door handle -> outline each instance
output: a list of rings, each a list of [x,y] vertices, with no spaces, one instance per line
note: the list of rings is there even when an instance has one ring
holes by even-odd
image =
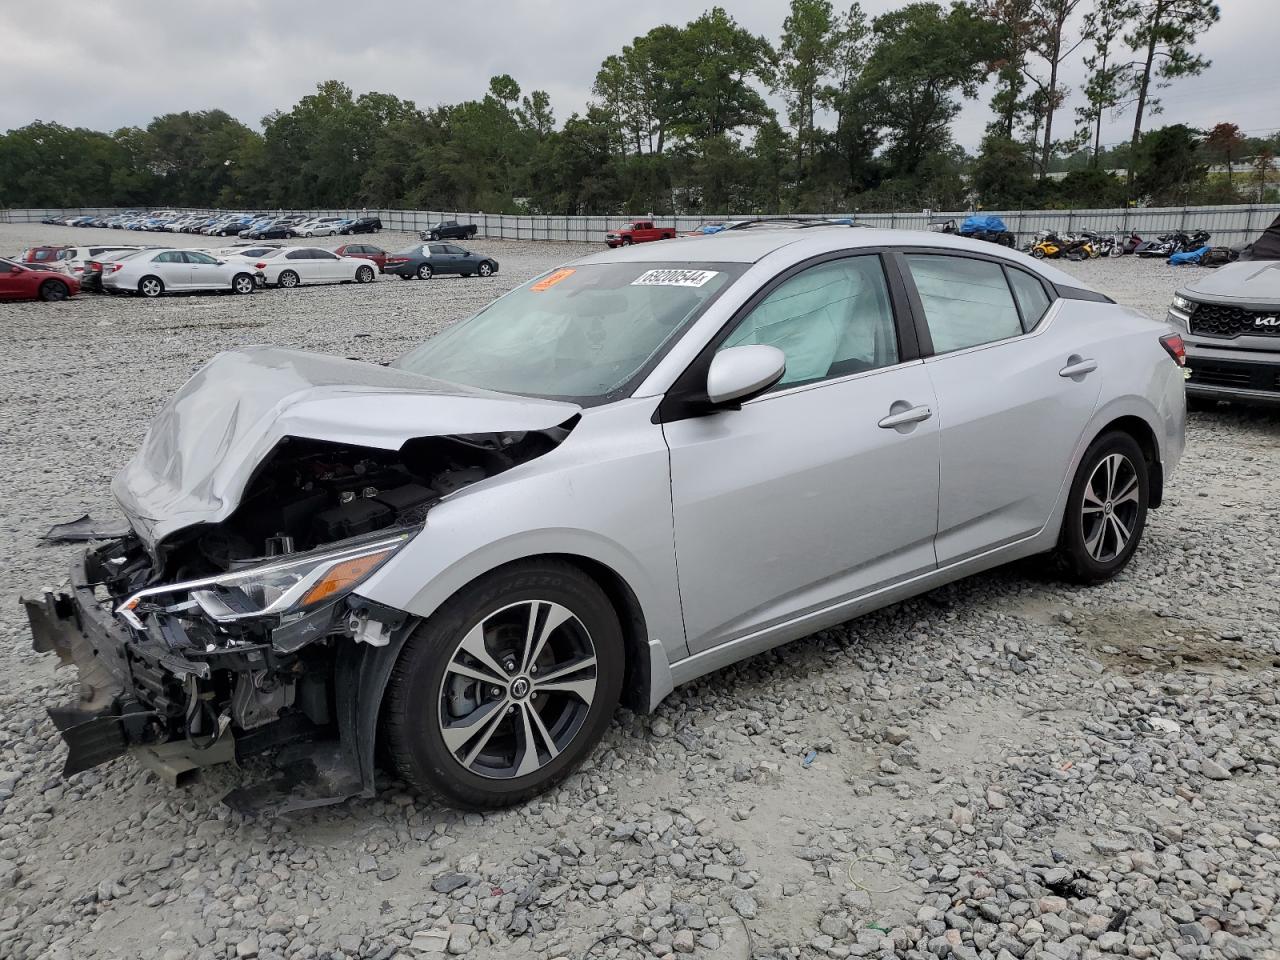
[[[878,427],[885,429],[893,429],[924,421],[932,416],[931,408],[926,405],[921,405],[897,410],[878,421]],[[907,407],[904,402],[898,401],[890,408]]]
[[[1073,378],[1082,377],[1096,370],[1098,365],[1095,360],[1082,358],[1077,355],[1072,355],[1065,366],[1059,372],[1059,376],[1065,378]]]

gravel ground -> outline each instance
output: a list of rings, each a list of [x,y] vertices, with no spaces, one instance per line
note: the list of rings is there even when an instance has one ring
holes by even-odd
[[[1085,591],[1061,586],[1027,564],[971,579],[749,660],[677,691],[652,718],[621,713],[591,762],[551,795],[516,810],[465,816],[417,798],[389,779],[376,798],[271,822],[249,822],[218,804],[237,772],[219,771],[188,791],[170,790],[125,759],[62,781],[63,750],[43,708],[68,699],[73,676],[32,653],[17,595],[60,582],[72,548],[37,547],[35,537],[53,521],[113,513],[106,485],[139,441],[156,406],[217,349],[267,341],[369,359],[387,359],[518,282],[588,247],[476,240],[503,265],[498,277],[268,291],[249,297],[100,298],[5,306],[0,444],[12,480],[0,543],[0,958],[530,957],[919,958],[1280,958],[1280,669],[1280,511],[1274,493],[1280,418],[1230,409],[1191,418],[1186,457],[1130,569],[1111,584]],[[1182,275],[1161,264],[1123,260],[1065,266],[1127,303],[1160,315]],[[40,241],[92,241],[94,232],[35,225],[1,225],[0,251]]]

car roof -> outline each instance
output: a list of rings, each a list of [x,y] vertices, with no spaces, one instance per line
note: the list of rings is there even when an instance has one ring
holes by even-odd
[[[857,228],[846,225],[822,225],[804,229],[725,231],[710,235],[659,241],[599,251],[577,261],[582,264],[623,262],[754,263],[785,248],[789,260],[796,262],[831,251],[889,247],[929,248],[982,254],[1001,258],[1029,269],[1056,284],[1086,289],[1088,284],[1052,266],[1020,252],[984,241],[927,231]]]

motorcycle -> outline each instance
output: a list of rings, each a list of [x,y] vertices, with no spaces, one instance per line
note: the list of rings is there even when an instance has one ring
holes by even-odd
[[[1127,255],[1132,255],[1143,242],[1141,237],[1131,230],[1127,235],[1119,231],[1114,235],[1108,238],[1108,256],[1117,257]]]
[[[1032,257],[1037,259],[1056,258],[1062,254],[1063,248],[1063,242],[1057,235],[1051,232],[1042,231],[1037,233],[1029,251]]]
[[[1211,234],[1204,230],[1197,230],[1190,233],[1178,231],[1158,237],[1156,241],[1146,241],[1135,250],[1136,255],[1143,258],[1167,258],[1177,253],[1200,249],[1208,244]]]

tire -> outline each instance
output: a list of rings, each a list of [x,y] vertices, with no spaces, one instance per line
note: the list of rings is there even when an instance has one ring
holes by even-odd
[[[567,776],[599,741],[618,704],[625,667],[623,639],[615,611],[600,586],[571,564],[549,559],[517,562],[488,574],[459,591],[410,635],[392,672],[382,710],[385,745],[401,776],[415,787],[458,806],[479,809],[517,804],[545,791]],[[554,624],[532,658],[525,644],[531,613],[540,635],[552,617]],[[546,676],[558,671],[564,682],[555,692],[539,686],[538,669]]]
[[[277,286],[284,288],[294,288],[298,286],[300,282],[300,277],[293,270],[286,270],[281,273],[277,280]]]
[[[39,300],[47,302],[59,302],[68,299],[70,295],[70,291],[67,285],[57,280],[51,280],[44,281],[40,287],[38,292]]]
[[[481,262],[478,267],[478,276],[486,278],[491,276],[493,272],[493,269],[491,264],[487,262]]]
[[[431,265],[423,262],[416,270],[416,277],[420,280],[428,280],[432,278],[433,272]]]
[[[429,235],[429,241],[436,241],[440,240],[440,236],[438,232],[433,231]]]
[[[1032,258],[1041,259],[1045,259],[1045,253],[1043,249],[1039,247],[1034,247],[1031,252]]]
[[[631,238],[627,237],[623,237],[621,243],[624,246],[628,246],[632,244]]]
[[[356,282],[363,284],[372,282],[375,278],[374,269],[368,266],[362,266],[357,269],[355,276]]]
[[[253,294],[255,287],[255,282],[253,277],[249,274],[241,273],[234,276],[232,282],[232,289],[234,293],[241,295]]]
[[[1149,477],[1147,463],[1140,447],[1131,435],[1116,430],[1100,436],[1087,450],[1072,482],[1055,557],[1060,571],[1074,583],[1097,584],[1112,578],[1127,565],[1138,545],[1144,530],[1149,498]]]
[[[468,272],[469,273],[463,273],[460,275],[464,278],[469,278],[473,275],[472,274]]]
[[[397,274],[398,278],[406,281],[412,279],[412,277],[408,275],[404,274]]]
[[[149,298],[156,298],[163,294],[165,288],[163,282],[160,278],[153,276],[146,276],[139,281],[138,288],[138,292],[143,296]]]

